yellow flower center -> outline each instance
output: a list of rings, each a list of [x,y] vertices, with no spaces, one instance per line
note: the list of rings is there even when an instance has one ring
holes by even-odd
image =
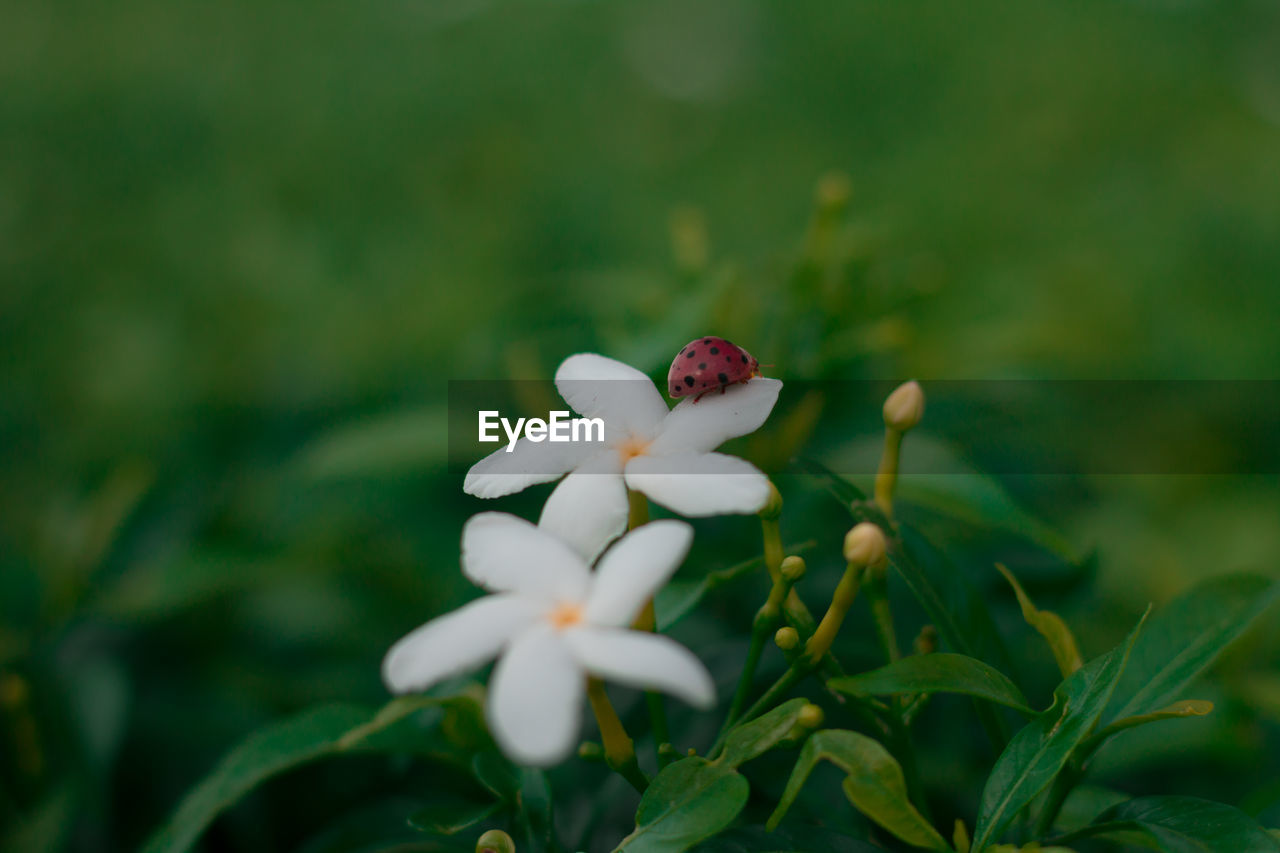
[[[560,603],[549,613],[548,618],[553,627],[561,630],[580,623],[583,617],[582,606],[576,602]]]
[[[645,454],[651,442],[633,437],[630,437],[616,446],[621,459],[622,464],[624,465],[631,459]]]

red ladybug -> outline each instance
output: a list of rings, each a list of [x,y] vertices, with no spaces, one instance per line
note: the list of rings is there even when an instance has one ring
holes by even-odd
[[[742,348],[723,338],[709,336],[692,341],[679,352],[672,363],[668,376],[669,395],[674,399],[696,393],[695,404],[703,395],[718,388],[723,392],[730,384],[743,383],[760,374],[757,360]]]

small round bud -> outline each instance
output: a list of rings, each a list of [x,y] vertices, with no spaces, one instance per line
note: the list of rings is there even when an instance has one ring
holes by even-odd
[[[774,637],[776,645],[784,651],[789,651],[794,649],[799,645],[800,639],[798,632],[792,627],[786,626],[777,630]]]
[[[923,391],[918,383],[913,380],[901,385],[890,394],[884,403],[883,412],[884,422],[888,428],[905,433],[919,423],[923,415],[925,402]]]
[[[512,838],[502,830],[492,829],[481,835],[476,844],[476,853],[516,853],[516,846]]]
[[[921,629],[913,644],[915,653],[919,655],[925,655],[934,653],[937,649],[938,639],[937,629],[932,624],[925,624]]]
[[[585,741],[578,746],[578,757],[587,760],[604,760],[604,753],[601,744],[591,741]]]
[[[676,758],[680,755],[679,751],[670,742],[664,742],[658,746],[658,753],[660,757]]]
[[[687,750],[687,756],[692,757],[696,756],[698,751],[693,747],[689,747]]]
[[[757,612],[754,619],[753,628],[760,631],[766,630],[777,622],[781,615],[781,611],[778,605],[771,602],[766,602]]]
[[[786,582],[790,584],[795,584],[804,576],[806,569],[806,564],[803,558],[795,555],[791,555],[784,558],[780,566],[781,575]]]
[[[797,720],[798,725],[806,729],[812,730],[818,728],[822,723],[824,719],[824,712],[822,708],[814,704],[810,703],[805,705],[800,711]]]
[[[764,506],[758,512],[758,514],[763,520],[774,521],[781,517],[783,501],[780,493],[774,484],[770,481],[769,484],[769,496]]]
[[[848,531],[844,540],[843,553],[845,560],[852,565],[861,566],[881,566],[885,563],[887,545],[884,534],[878,526],[870,522],[861,522]]]
[[[852,194],[852,185],[847,175],[840,172],[831,172],[822,176],[817,185],[815,193],[815,200],[818,206],[822,211],[830,213],[840,213],[848,204]]]

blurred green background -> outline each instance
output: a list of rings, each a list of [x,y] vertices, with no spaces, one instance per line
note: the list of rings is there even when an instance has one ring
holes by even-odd
[[[472,593],[455,569],[459,524],[480,507],[445,468],[445,390],[448,379],[546,378],[566,354],[593,349],[659,373],[688,338],[711,332],[739,340],[784,379],[1129,378],[1277,378],[1280,339],[1280,6],[1270,2],[797,3],[708,0],[637,2],[398,0],[362,4],[89,2],[4,3],[0,41],[0,697],[3,724],[0,827],[47,825],[46,849],[131,850],[228,747],[260,723],[322,699],[383,700],[376,665],[394,638]],[[1084,553],[1097,547],[1096,575],[1066,582],[1050,573],[1040,588],[1080,628],[1088,654],[1104,651],[1148,600],[1164,601],[1200,577],[1232,570],[1278,571],[1280,496],[1275,477],[1023,478],[1005,485]],[[1270,627],[1238,654],[1243,705],[1188,747],[1199,787],[1242,798],[1265,780],[1259,756],[1280,756],[1280,632]],[[251,800],[209,835],[210,849],[292,849],[348,804],[324,769]],[[845,434],[829,413],[802,452],[829,459],[877,436]],[[751,555],[729,521],[707,527],[706,542],[732,543],[720,565]],[[369,769],[362,797],[404,789]],[[545,491],[500,506],[532,517]],[[1280,823],[1276,787],[1256,801]],[[926,421],[926,435],[945,444],[947,424]],[[878,399],[842,402],[874,413]]]

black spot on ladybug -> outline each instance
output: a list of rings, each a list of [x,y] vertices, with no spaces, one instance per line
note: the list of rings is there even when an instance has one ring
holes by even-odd
[[[706,338],[701,342],[704,344],[708,344],[712,341],[711,340],[710,338]]]
[[[696,354],[693,348],[690,348],[686,353],[686,358],[694,358]]]
[[[748,356],[742,354],[741,359],[742,363],[744,364],[748,363]]]
[[[729,380],[727,374],[722,372],[718,374],[718,379],[721,384],[727,384]]]
[[[707,364],[705,362],[701,362],[698,366],[699,371],[700,370],[704,370],[707,368]]]
[[[714,346],[710,348],[710,354],[715,355],[719,354],[719,348]]]
[[[686,375],[683,380],[688,387],[691,387],[696,383],[692,375]]]

